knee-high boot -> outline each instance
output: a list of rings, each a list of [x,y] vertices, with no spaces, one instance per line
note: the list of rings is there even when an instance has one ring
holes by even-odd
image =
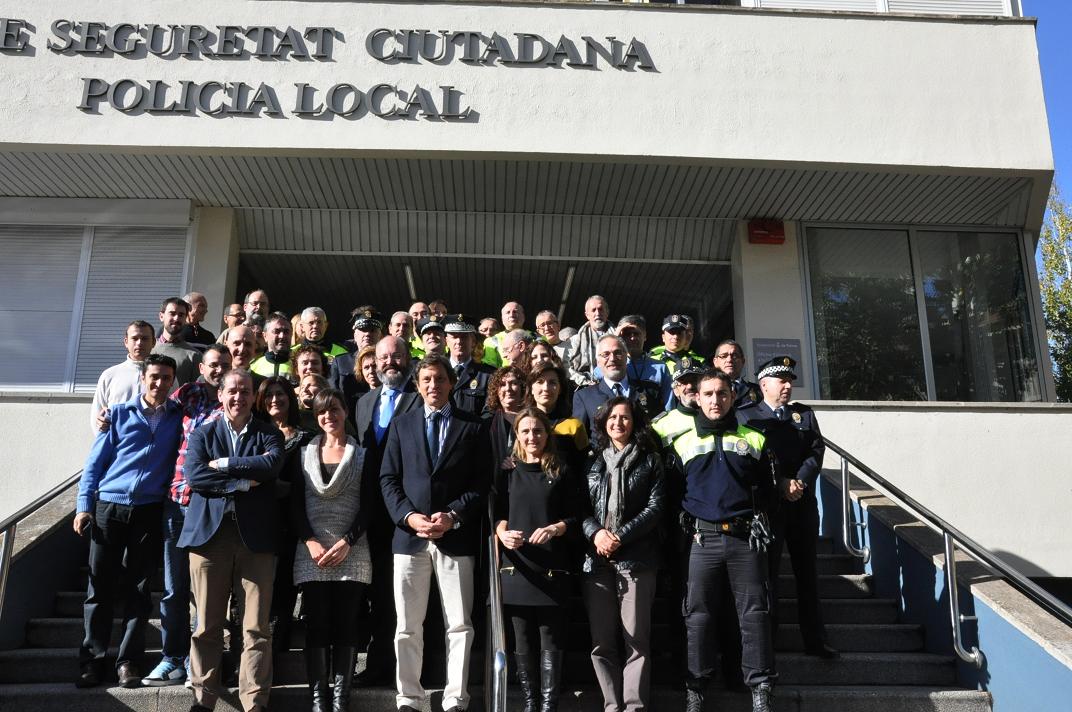
[[[523,712],[539,712],[539,681],[535,667],[535,661],[532,655],[528,653],[514,653],[518,681],[523,700]]]
[[[311,696],[311,706],[312,712],[331,712],[328,673],[328,648],[320,647],[305,648],[304,654],[306,667],[307,679]]]
[[[356,652],[354,647],[334,646],[332,653],[333,679],[334,684],[332,712],[346,712],[349,708]]]
[[[561,685],[561,678],[563,655],[563,651],[555,651],[541,650],[541,701],[540,712],[557,712]]]

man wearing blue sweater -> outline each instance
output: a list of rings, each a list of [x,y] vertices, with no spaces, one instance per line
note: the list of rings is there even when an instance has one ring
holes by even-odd
[[[160,564],[162,508],[172,478],[182,430],[182,410],[167,398],[176,374],[176,362],[168,356],[152,354],[145,358],[141,379],[141,395],[110,408],[108,429],[99,433],[88,456],[79,487],[74,528],[79,535],[90,535],[89,580],[84,608],[85,638],[80,650],[80,674],[75,683],[79,687],[93,687],[101,683],[109,644],[115,599],[124,599],[120,643],[115,665],[120,686],[140,687],[142,676],[140,670],[145,644],[145,629],[151,608],[150,577]]]

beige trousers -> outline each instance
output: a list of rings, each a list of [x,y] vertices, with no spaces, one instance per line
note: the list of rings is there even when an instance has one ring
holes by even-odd
[[[190,569],[191,587],[197,611],[197,625],[191,639],[190,658],[193,693],[198,704],[212,708],[223,691],[220,670],[230,595],[233,587],[237,595],[244,600],[242,619],[243,641],[239,673],[239,698],[244,711],[267,706],[272,682],[272,655],[269,622],[274,572],[274,553],[253,553],[243,545],[236,521],[228,517],[209,541],[203,546],[190,549]]]
[[[471,618],[474,594],[475,556],[454,557],[441,553],[433,542],[429,542],[427,550],[415,555],[394,555],[394,597],[397,614],[395,645],[397,664],[396,682],[397,686],[396,706],[408,705],[420,709],[426,694],[420,681],[423,662],[423,627],[433,575],[438,585],[446,629],[447,668],[442,707],[446,709],[456,706],[466,709],[469,701],[467,689],[468,671],[474,634]]]

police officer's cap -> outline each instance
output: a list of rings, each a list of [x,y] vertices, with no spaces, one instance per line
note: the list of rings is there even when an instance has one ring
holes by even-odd
[[[449,334],[475,334],[477,330],[473,322],[464,315],[459,313],[445,316],[442,322],[445,332]]]
[[[687,329],[692,327],[692,320],[689,316],[682,314],[671,314],[663,318],[662,331],[668,331],[678,329]]]
[[[685,368],[679,368],[674,374],[672,378],[673,382],[679,382],[698,381],[705,369],[698,366],[690,366]]]
[[[796,380],[797,377],[794,370],[796,364],[795,360],[788,356],[777,356],[760,365],[756,373],[757,381],[768,376],[774,376],[785,379]]]
[[[444,323],[442,318],[435,314],[432,314],[418,321],[417,326],[417,334],[421,337],[427,330],[434,329],[444,330]]]
[[[365,332],[377,330],[383,330],[384,326],[383,316],[379,313],[371,310],[364,310],[354,314],[351,319],[351,329]]]

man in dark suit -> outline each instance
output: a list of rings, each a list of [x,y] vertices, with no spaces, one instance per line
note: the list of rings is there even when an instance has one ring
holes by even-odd
[[[391,545],[395,524],[383,503],[382,494],[377,487],[365,505],[369,518],[368,538],[373,569],[372,581],[368,589],[369,609],[365,627],[370,633],[365,669],[355,677],[354,684],[363,687],[393,684],[395,668],[394,639],[396,620],[393,589],[393,557]],[[367,471],[378,473],[390,426],[400,416],[421,406],[421,401],[410,376],[410,355],[408,343],[397,336],[385,336],[376,345],[376,370],[382,386],[360,397],[357,404],[355,418],[360,444],[366,448]]]
[[[596,350],[596,358],[602,377],[597,383],[580,389],[573,396],[573,417],[579,419],[584,425],[588,433],[592,433],[598,408],[613,397],[624,396],[640,404],[643,409],[647,410],[649,403],[649,396],[647,392],[630,384],[627,369],[628,350],[623,340],[615,335],[606,335],[599,339]]]
[[[483,412],[487,397],[488,384],[495,371],[493,367],[476,362],[472,357],[476,342],[476,326],[461,314],[446,316],[444,320],[445,337],[451,365],[457,379],[452,390],[451,399],[455,407],[479,415]]]
[[[275,493],[272,484],[283,463],[283,439],[277,428],[252,418],[253,388],[251,373],[232,370],[221,379],[218,390],[224,416],[196,430],[190,435],[184,470],[192,494],[178,546],[189,550],[191,586],[198,614],[190,652],[192,686],[196,702],[192,710],[211,710],[224,690],[220,677],[224,630],[233,581],[242,581],[243,619],[243,646],[239,674],[239,698],[245,711],[266,709],[272,680],[272,655],[269,622],[276,548]]]
[[[398,691],[396,701],[400,712],[414,712],[424,704],[425,692],[420,682],[423,659],[423,627],[432,580],[437,582],[446,626],[447,668],[442,704],[445,712],[461,712],[468,707],[467,677],[474,631],[470,617],[474,599],[474,572],[479,546],[484,497],[488,488],[491,467],[486,429],[479,417],[451,406],[450,397],[455,375],[445,357],[432,354],[418,362],[414,376],[424,406],[399,417],[391,425],[381,467],[381,486],[386,506],[397,527],[393,538],[395,604],[398,616],[395,639]]]
[[[757,378],[763,397],[763,401],[737,411],[747,425],[763,432],[777,459],[781,477],[787,480],[788,486],[779,507],[772,515],[774,540],[768,551],[768,562],[770,567],[772,636],[777,630],[777,591],[778,571],[783,545],[787,547],[797,584],[798,619],[806,653],[826,659],[836,658],[840,653],[827,644],[818,595],[816,558],[819,517],[815,491],[825,452],[825,446],[815,414],[809,406],[791,402],[796,362],[788,356],[777,356],[759,367]]]

